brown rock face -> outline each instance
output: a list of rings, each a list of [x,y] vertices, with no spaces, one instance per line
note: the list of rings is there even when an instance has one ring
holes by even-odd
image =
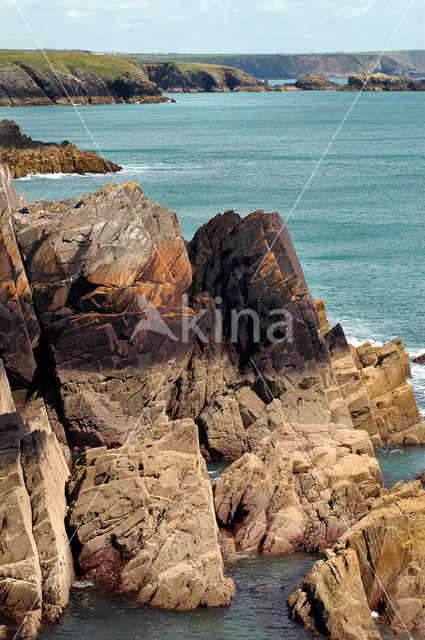
[[[9,168],[13,178],[20,178],[29,174],[66,173],[75,173],[79,174],[92,173],[107,173],[120,171],[121,167],[99,156],[93,151],[83,151],[67,141],[58,144],[35,141],[22,134],[20,128],[15,122],[3,119],[0,123],[0,163]]]
[[[415,481],[406,485],[400,483],[390,491],[382,491],[381,497],[373,503],[371,512],[356,524],[338,543],[333,550],[329,550],[303,581],[300,589],[291,595],[288,602],[292,617],[301,621],[309,628],[337,640],[362,640],[377,639],[381,637],[375,628],[370,612],[377,610],[394,633],[413,633],[414,638],[425,638],[425,577],[424,573],[425,495],[419,482]]]
[[[221,606],[230,604],[234,591],[233,581],[224,577],[214,513],[211,485],[200,453],[196,426],[191,419],[168,422],[163,413],[155,425],[141,426],[128,446],[120,450],[108,451],[104,448],[89,450],[77,467],[69,484],[71,506],[68,519],[70,527],[78,526],[77,535],[81,551],[78,557],[78,562],[83,575],[111,585],[120,591],[133,593],[137,601],[168,609],[190,609],[203,606]]]
[[[190,284],[190,267],[176,215],[155,203],[150,203],[138,185],[126,183],[118,187],[110,184],[94,194],[58,203],[38,202],[30,215],[16,215],[19,242],[33,290],[35,305],[59,381],[63,409],[68,421],[68,431],[74,445],[93,445],[121,443],[132,427],[140,410],[148,401],[164,375],[178,357],[178,349],[163,334],[144,331],[138,323],[145,318],[144,309],[154,307],[165,316],[181,312],[181,296]],[[132,340],[137,325],[140,329]]]
[[[413,362],[417,364],[425,364],[425,353],[413,359]]]

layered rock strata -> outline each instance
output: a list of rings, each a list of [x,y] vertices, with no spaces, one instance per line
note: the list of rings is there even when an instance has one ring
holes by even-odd
[[[379,640],[381,636],[375,626],[371,612],[376,612],[390,627],[392,633],[407,634],[419,639],[425,638],[425,576],[424,572],[425,494],[418,481],[407,484],[400,483],[391,490],[382,492],[380,498],[373,503],[371,512],[356,524],[337,544],[332,550],[327,550],[302,583],[300,589],[292,594],[288,601],[292,617],[318,633],[336,640]]]
[[[64,522],[66,508],[65,485],[69,474],[65,443],[61,445],[52,428],[41,392],[33,350],[39,348],[40,330],[32,306],[31,291],[17,245],[9,211],[24,204],[16,195],[9,174],[1,168],[0,206],[3,210],[0,228],[0,325],[0,451],[1,530],[0,535],[0,605],[2,612],[18,625],[20,637],[33,637],[37,632],[41,619],[56,620],[66,606],[73,577],[73,564]]]
[[[12,627],[17,624],[19,637],[31,638],[36,635],[42,619],[52,621],[57,620],[68,602],[70,589],[73,579],[73,563],[64,522],[66,509],[65,486],[69,471],[58,441],[47,420],[36,429],[32,429],[30,424],[24,422],[20,413],[16,410],[3,364],[0,359],[0,494],[0,517],[2,524],[0,535],[0,606],[3,614],[10,618]]]
[[[20,178],[29,174],[72,173],[82,174],[89,173],[108,173],[122,170],[118,165],[99,156],[93,151],[83,151],[66,140],[59,144],[35,141],[22,134],[20,128],[15,122],[3,119],[0,123],[0,163],[9,168],[12,178]]]

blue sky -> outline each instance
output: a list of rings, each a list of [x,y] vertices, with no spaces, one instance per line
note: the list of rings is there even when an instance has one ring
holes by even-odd
[[[99,51],[215,53],[253,53],[351,51],[382,50],[410,0],[0,0],[0,46],[6,48],[36,48],[36,44],[14,5],[18,4],[43,47],[50,48],[80,48]],[[414,0],[408,15],[391,43],[391,49],[425,49],[425,0]]]

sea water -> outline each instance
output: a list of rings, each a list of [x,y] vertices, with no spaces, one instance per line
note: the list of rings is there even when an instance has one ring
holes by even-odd
[[[324,298],[331,323],[341,322],[351,343],[358,344],[367,339],[381,343],[400,336],[411,356],[425,351],[424,293],[425,199],[423,188],[425,123],[425,93],[362,93],[294,211],[290,211],[354,100],[356,94],[332,92],[297,92],[293,93],[173,95],[178,104],[142,105],[116,105],[0,108],[0,117],[14,119],[34,139],[59,142],[66,138],[84,149],[100,150],[109,159],[124,167],[124,172],[112,176],[37,176],[14,181],[18,190],[29,199],[62,199],[88,193],[111,180],[140,182],[149,197],[177,211],[185,238],[190,239],[198,228],[215,214],[232,208],[243,215],[260,208],[281,213],[287,224],[313,296]],[[227,569],[238,585],[235,600],[229,609],[207,609],[186,613],[163,612],[137,606],[99,587],[82,584],[73,589],[70,606],[58,627],[45,627],[41,639],[187,639],[271,639],[306,640],[315,636],[287,620],[285,600],[315,560],[305,553],[271,558],[241,558]],[[425,450],[406,447],[382,447],[377,450],[387,486],[416,477],[425,469]],[[413,384],[420,409],[425,415],[425,366],[412,365]],[[213,481],[222,468],[212,468]]]

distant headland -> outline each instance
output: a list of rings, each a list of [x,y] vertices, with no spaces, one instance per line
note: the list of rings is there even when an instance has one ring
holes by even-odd
[[[148,103],[158,103],[170,101],[163,93],[234,92],[271,92],[312,90],[355,91],[361,89],[371,91],[425,91],[425,80],[420,77],[419,69],[422,62],[425,70],[425,52],[407,52],[405,63],[396,65],[403,73],[382,73],[382,58],[379,69],[370,76],[365,60],[357,65],[360,71],[351,74],[349,65],[335,67],[329,63],[325,69],[321,59],[327,56],[310,56],[311,64],[307,65],[305,59],[297,68],[287,67],[279,77],[299,78],[294,83],[275,86],[257,76],[273,78],[277,71],[269,68],[270,73],[260,74],[260,66],[255,69],[256,78],[245,70],[223,64],[215,64],[177,60],[149,61],[141,56],[127,57],[71,51],[48,51],[48,60],[42,51],[4,51],[0,52],[0,106],[56,105],[61,104]],[[345,73],[349,81],[343,86],[322,76],[335,77]],[[412,67],[411,59],[415,59],[418,66]],[[300,69],[308,69],[308,73],[299,73]],[[235,58],[234,63],[239,64],[240,60]],[[419,54],[414,58],[413,53]]]

